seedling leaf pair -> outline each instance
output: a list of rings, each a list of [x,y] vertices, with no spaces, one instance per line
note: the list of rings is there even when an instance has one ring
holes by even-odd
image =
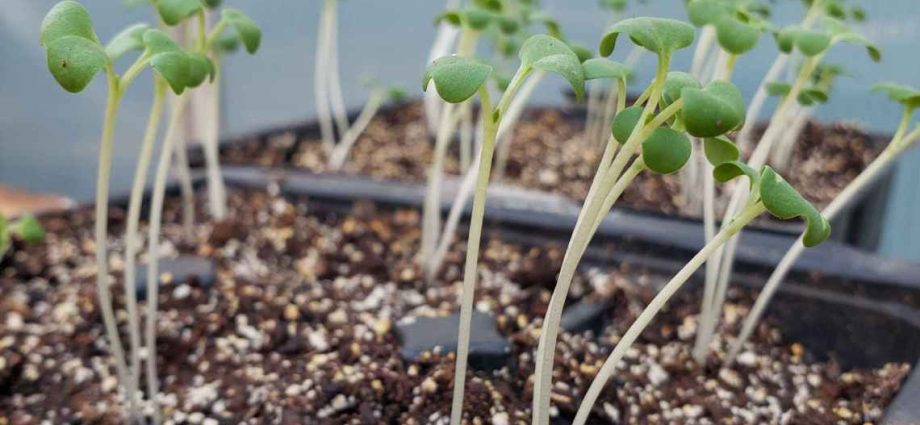
[[[682,92],[685,88],[690,88],[701,89],[702,87],[698,80],[688,73],[677,71],[672,71],[667,75],[663,90],[662,99],[666,107],[681,98]]]
[[[222,10],[222,19],[226,20],[236,31],[238,39],[240,40],[249,54],[255,53],[258,49],[260,45],[262,36],[260,27],[249,17],[240,11],[235,9],[228,9]]]
[[[736,160],[722,163],[715,168],[713,172],[715,179],[721,182],[726,182],[742,175],[747,176],[750,180],[753,193],[759,195],[761,201],[768,212],[780,219],[786,220],[800,217],[805,219],[806,225],[803,242],[806,247],[813,247],[823,242],[830,236],[831,227],[826,218],[822,216],[818,210],[806,200],[787,182],[769,166],[764,166],[759,174],[747,164]]]
[[[46,50],[47,62],[49,70],[58,83],[68,92],[75,93],[82,91],[92,80],[99,71],[111,62],[94,31],[92,20],[84,7],[75,1],[65,0],[54,6],[45,17],[41,26],[40,41]]]
[[[202,4],[200,0],[157,0],[155,3],[156,8],[163,22],[170,26],[174,26],[180,23],[187,18],[202,10]]]
[[[873,91],[886,93],[892,101],[902,104],[905,108],[914,109],[920,106],[920,91],[908,86],[890,82],[876,83],[872,88]]]
[[[583,67],[578,57],[566,43],[556,38],[546,35],[534,35],[527,39],[522,46],[519,55],[522,68],[531,68],[557,74],[566,79],[572,87],[578,99],[581,99],[584,94],[585,77]]]
[[[582,62],[585,80],[604,79],[615,79],[624,80],[628,79],[632,72],[629,67],[604,58],[592,58]]]
[[[690,46],[695,38],[695,32],[692,25],[677,20],[661,18],[640,17],[623,20],[614,25],[606,32],[601,41],[599,49],[601,56],[609,56],[614,51],[619,34],[627,34],[633,43],[655,53],[660,56],[667,56],[676,51]]]
[[[723,0],[693,0],[687,5],[688,17],[695,26],[700,27],[711,25],[715,28],[716,36],[720,46],[731,54],[740,55],[754,48],[759,40],[763,26],[750,21],[754,17],[739,10],[734,2]],[[747,20],[741,20],[742,16]]]
[[[446,101],[452,103],[461,103],[473,96],[487,80],[494,69],[489,65],[471,58],[456,56],[446,56],[435,60],[427,69],[423,78],[422,90],[427,90],[429,82],[433,81],[439,96]]]

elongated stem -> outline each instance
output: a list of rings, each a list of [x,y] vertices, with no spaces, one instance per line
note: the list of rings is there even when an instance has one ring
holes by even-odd
[[[791,114],[791,122],[788,123],[771,156],[770,162],[778,172],[782,173],[788,170],[789,165],[795,146],[805,127],[813,114],[813,107],[802,107],[797,105]]]
[[[326,29],[328,33],[327,38],[327,52],[326,50],[328,70],[326,75],[330,93],[329,97],[329,101],[332,107],[334,117],[340,140],[347,131],[349,126],[345,104],[340,80],[339,61],[337,45],[338,33],[337,4],[337,0],[332,0],[333,4],[330,10],[329,24]]]
[[[912,115],[908,112],[894,137],[887,148],[861,173],[841,191],[839,195],[821,212],[829,220],[833,220],[840,212],[850,205],[857,196],[863,192],[887,170],[893,164],[920,133],[902,138]],[[805,249],[803,242],[803,237],[800,237],[783,257],[767,281],[750,312],[745,319],[738,337],[731,344],[726,361],[726,367],[730,367],[734,362],[743,346],[752,334],[769,303],[782,282]]]
[[[463,173],[469,168],[472,156],[473,142],[473,118],[472,105],[469,101],[461,105],[459,139],[460,169]]]
[[[211,84],[211,95],[208,99],[209,105],[207,109],[209,116],[206,123],[206,140],[204,140],[204,149],[207,171],[209,202],[211,214],[216,220],[223,220],[227,214],[226,188],[220,171],[219,148],[220,112],[221,66],[220,58],[216,53],[213,58],[215,69],[215,75],[214,80]]]
[[[698,80],[702,79],[702,74],[704,66],[708,59],[710,50],[714,44],[716,35],[714,27],[711,25],[707,25],[702,29],[700,37],[697,42],[692,59],[690,71],[690,74]]]
[[[708,322],[713,316],[711,312],[715,289],[715,283],[717,278],[721,256],[716,255],[706,262],[704,291],[700,319],[701,323],[697,326],[702,330],[697,332],[693,355],[698,364],[704,364],[709,341],[711,337],[712,324]],[[713,168],[701,153],[698,157],[704,176],[703,187],[704,185],[703,208],[704,236],[707,243],[715,238],[716,233],[715,214],[715,181],[712,174]]]
[[[459,224],[462,212],[472,194],[475,184],[478,170],[481,159],[481,143],[478,144],[480,148],[469,169],[465,174],[453,202],[435,251],[427,268],[430,274],[435,275],[440,271],[447,253],[457,234],[456,230]],[[494,180],[501,180],[499,174],[507,162],[508,153],[512,140],[511,135],[533,92],[545,74],[541,72],[534,72],[532,77],[526,80],[522,85],[499,125],[496,140],[497,149],[495,161]]]
[[[318,27],[317,44],[314,59],[314,99],[317,116],[319,123],[323,146],[327,153],[331,153],[335,145],[335,138],[329,100],[329,88],[327,84],[327,76],[328,68],[326,64],[329,49],[328,30],[330,23],[330,14],[335,5],[334,0],[324,0],[320,21]]]
[[[532,407],[533,411],[532,425],[545,425],[549,423],[550,394],[555,347],[561,315],[574,274],[592,236],[591,232],[598,215],[606,212],[601,210],[605,197],[621,174],[627,162],[637,150],[648,128],[655,128],[655,124],[651,123],[644,128],[636,127],[607,170],[598,170],[605,173],[596,190],[589,189],[589,194],[594,194],[586,200],[570,240],[544,320],[537,353]],[[655,79],[647,91],[649,100],[646,104],[638,122],[643,123],[654,111],[666,78],[670,59],[667,55],[659,56],[659,63]]]
[[[533,76],[523,83],[518,94],[511,103],[498,131],[496,153],[494,176],[494,181],[500,181],[504,178],[511,145],[513,140],[511,136],[532,94],[543,78],[544,72],[535,72]]]
[[[698,332],[703,332],[705,337],[698,339],[694,352],[701,356],[708,346],[718,322],[729,283],[738,242],[738,237],[733,237],[716,254],[719,258],[719,267],[714,286],[711,306],[708,310],[709,317],[701,320]],[[795,102],[804,85],[809,79],[823,56],[822,54],[806,60],[790,92],[779,104],[768,127],[748,162],[751,167],[758,169],[763,166],[776,138],[783,130],[788,108]],[[748,186],[743,184],[736,186],[728,205],[724,217],[730,217],[738,212],[741,207],[741,202],[748,196]],[[728,222],[724,220],[722,226],[727,226]],[[703,324],[707,325],[704,330]]]
[[[602,222],[606,214],[619,199],[625,190],[641,172],[647,169],[643,159],[638,156],[630,166],[617,181],[605,198],[600,209],[601,213],[595,216],[591,231],[591,235],[596,234],[597,230]]]
[[[190,165],[187,154],[187,140],[181,136],[176,139],[174,150],[176,175],[179,182],[182,202],[182,222],[185,235],[190,237],[192,235],[195,216],[194,191],[191,176]],[[186,124],[183,116],[182,125]]]
[[[594,137],[597,133],[597,125],[601,118],[599,110],[602,104],[601,95],[604,86],[602,85],[600,80],[589,81],[588,88],[588,93],[586,105],[586,123],[584,133],[584,142],[588,145],[595,145]]]
[[[136,391],[137,393],[141,370],[140,355],[141,339],[140,335],[139,314],[137,308],[136,283],[136,259],[138,248],[137,236],[142,203],[148,170],[163,110],[163,102],[166,92],[166,83],[159,77],[155,77],[154,94],[146,128],[142,143],[129,200],[125,238],[125,262],[123,279],[129,327],[129,335],[131,347],[130,364],[132,378],[129,382],[133,387],[128,390],[133,412],[138,413]]]
[[[474,292],[477,279],[478,260],[488,184],[498,124],[492,117],[492,107],[487,89],[484,85],[480,90],[481,107],[484,118],[484,135],[478,174],[471,216],[464,272],[463,291],[461,296],[460,325],[458,335],[458,341],[451,414],[451,425],[459,425],[462,419],[465,382],[470,335],[470,326],[474,297]]]
[[[443,22],[438,25],[435,39],[429,52],[427,62],[430,63],[438,58],[446,55],[453,51],[452,47],[456,41],[460,31],[455,27],[445,22]],[[434,134],[440,121],[440,110],[445,103],[439,97],[436,90],[426,90],[424,96],[424,105],[425,115],[429,133]],[[454,9],[461,3],[457,0],[448,0],[446,10]]]
[[[448,104],[441,112],[441,123],[436,138],[431,165],[429,171],[423,210],[423,226],[420,255],[420,264],[424,265],[429,263],[436,243],[440,225],[440,199],[441,183],[443,179],[443,170],[446,154],[454,127],[460,115],[456,104]],[[430,280],[434,277],[432,270],[427,270],[426,275]]]
[[[383,91],[378,89],[372,92],[367,102],[354,123],[349,129],[339,144],[338,143],[330,156],[330,169],[336,171],[340,170],[344,164],[351,149],[360,136],[364,131],[376,114],[383,102],[385,95]]]
[[[122,93],[118,78],[111,69],[107,67],[106,72],[108,79],[108,93],[102,133],[100,141],[95,210],[95,243],[97,276],[96,283],[99,306],[106,332],[115,362],[116,371],[119,382],[127,392],[132,386],[126,363],[124,350],[118,332],[109,284],[107,243],[109,182],[110,178],[113,144],[114,129],[122,97]],[[130,416],[134,421],[134,412],[130,412]]]
[[[159,273],[158,269],[163,206],[171,154],[177,142],[177,132],[181,124],[181,119],[189,95],[182,95],[174,99],[169,123],[166,130],[157,165],[153,188],[148,229],[148,259],[146,292],[147,296],[147,306],[145,329],[145,343],[148,351],[147,362],[147,380],[148,394],[154,414],[154,423],[159,424],[159,411],[157,399],[159,391],[156,348]]]
[[[713,240],[708,243],[664,286],[623,335],[593,380],[580,405],[573,424],[578,425],[585,424],[598,397],[628,349],[632,346],[639,336],[670,299],[718,248],[750,222],[766,210],[762,204],[758,203],[747,208],[731,221],[731,224],[721,231]]]

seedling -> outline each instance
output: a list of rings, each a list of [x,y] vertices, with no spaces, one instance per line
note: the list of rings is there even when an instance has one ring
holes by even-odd
[[[7,220],[5,216],[0,213],[0,261],[4,256],[12,245],[12,239],[16,238],[27,244],[34,244],[42,242],[45,238],[45,233],[44,229],[35,217],[31,215],[27,215],[11,222]]]
[[[591,383],[577,412],[573,425],[585,424],[598,397],[624,356],[648,325],[666,304],[689,279],[717,250],[755,218],[767,212],[781,219],[803,217],[808,221],[802,240],[806,246],[814,246],[826,240],[830,234],[830,226],[827,220],[776,172],[767,165],[758,171],[737,160],[737,150],[725,139],[710,139],[706,141],[709,160],[723,161],[714,164],[713,177],[722,183],[743,176],[750,180],[750,194],[743,207],[716,236],[703,247],[659,292],[622,336]]]
[[[889,144],[869,166],[844,188],[822,212],[825,217],[832,219],[853,202],[857,195],[863,192],[902,155],[917,145],[920,135],[920,126],[916,125],[913,131],[908,132],[915,112],[920,105],[920,91],[910,87],[892,83],[879,83],[873,89],[887,94],[891,100],[900,104],[903,108],[902,117],[897,129]],[[779,286],[804,250],[805,240],[801,237],[787,252],[772,273],[743,324],[738,337],[731,344],[726,361],[726,366],[730,367],[756,327],[762,315]]]
[[[349,125],[343,99],[338,66],[337,38],[338,30],[338,23],[337,14],[338,0],[324,0],[318,28],[317,43],[314,62],[314,91],[315,101],[323,145],[327,152],[331,152],[335,144],[335,129],[333,129],[333,118],[339,136],[345,135]]]
[[[376,85],[372,89],[368,100],[353,124],[347,131],[342,139],[335,147],[330,155],[329,166],[331,170],[340,170],[344,164],[354,144],[370,123],[382,105],[388,101],[399,102],[405,99],[405,92],[399,88]]]
[[[782,136],[789,124],[789,112],[803,93],[808,93],[806,89],[827,52],[835,45],[845,43],[863,47],[871,59],[878,61],[882,57],[878,48],[863,36],[857,33],[835,18],[823,17],[821,30],[804,29],[798,26],[786,27],[775,36],[780,50],[787,54],[797,51],[806,58],[787,94],[778,105],[763,136],[748,161],[752,167],[760,167],[764,165],[777,140]],[[706,284],[714,289],[707,317],[702,318],[700,330],[704,335],[699,339],[694,351],[698,361],[703,358],[715,329],[725,298],[737,248],[738,238],[734,237],[726,244],[722,252],[717,254],[712,267],[717,267],[716,279]],[[726,226],[729,218],[733,216],[739,211],[746,196],[747,187],[738,185],[733,192],[724,216],[722,227]]]
[[[692,45],[695,31],[691,25],[675,20],[655,18],[634,18],[621,21],[610,28],[601,41],[600,54],[605,57],[613,53],[618,37],[624,33],[638,46],[658,56],[658,67],[653,81],[631,108],[625,108],[614,119],[610,138],[571,237],[543,324],[536,361],[532,424],[547,424],[549,419],[550,392],[555,344],[565,300],[579,262],[602,219],[637,175],[646,168],[661,173],[675,172],[685,164],[690,154],[690,143],[686,133],[700,137],[714,137],[735,129],[742,124],[744,107],[740,92],[729,82],[717,81],[703,88],[696,81],[685,74],[668,74],[671,54]],[[636,157],[627,170],[627,162]],[[587,63],[592,69],[595,62]]]
[[[451,424],[459,424],[462,418],[463,399],[470,334],[470,325],[482,227],[486,196],[497,132],[503,118],[518,89],[535,70],[557,74],[565,78],[579,97],[584,93],[584,73],[580,62],[574,52],[562,41],[546,35],[537,35],[530,38],[522,45],[519,55],[521,64],[494,108],[486,84],[493,70],[490,66],[471,58],[452,56],[440,58],[429,66],[423,80],[423,90],[432,82],[441,98],[453,104],[464,102],[478,93],[483,120],[483,141],[469,230],[461,307],[451,420]]]
[[[135,25],[120,33],[104,48],[94,31],[92,20],[85,8],[75,1],[65,0],[54,6],[44,18],[41,28],[41,42],[46,51],[49,70],[59,84],[66,90],[73,93],[82,91],[101,70],[105,73],[108,83],[108,94],[100,146],[97,182],[95,229],[97,269],[97,293],[106,331],[116,362],[117,375],[129,399],[128,417],[136,422],[140,417],[132,391],[137,386],[136,371],[129,374],[113,311],[112,300],[107,281],[108,271],[106,242],[108,213],[107,209],[114,129],[121,100],[124,93],[137,76],[148,66],[177,94],[201,83],[208,76],[208,68],[198,57],[183,50],[161,31]],[[134,50],[144,51],[121,76],[115,72],[113,63],[119,56]],[[129,294],[127,301],[132,341],[139,341],[135,300]],[[132,366],[136,370],[138,366],[135,362]],[[134,294],[133,288],[127,293]]]

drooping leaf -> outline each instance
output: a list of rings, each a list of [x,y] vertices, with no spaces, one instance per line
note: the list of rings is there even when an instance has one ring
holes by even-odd
[[[698,80],[688,73],[677,71],[672,71],[667,75],[663,90],[662,99],[666,106],[680,99],[683,89],[688,88],[694,88],[699,89],[702,87]]]
[[[239,39],[236,34],[234,34],[227,32],[225,32],[218,36],[213,45],[218,51],[226,53],[231,53],[236,51],[239,47],[240,43]]]
[[[802,217],[806,218],[806,229],[803,242],[806,247],[816,246],[828,238],[831,232],[831,227],[826,218],[822,216],[818,210],[801,196],[797,191],[769,166],[765,166],[762,174],[760,186],[760,194],[764,205],[771,214],[781,219],[788,219]]]
[[[737,161],[740,157],[740,153],[738,148],[733,142],[726,138],[722,137],[708,138],[703,139],[704,151],[705,156],[709,163],[716,166],[726,162]]]
[[[828,96],[827,92],[819,88],[808,88],[802,90],[799,95],[797,100],[801,104],[806,106],[811,105],[818,103],[826,103],[828,100]]]
[[[98,38],[94,31],[92,20],[87,10],[80,4],[75,1],[65,0],[56,4],[46,15],[41,23],[40,36],[40,42],[43,46],[47,46],[51,42],[66,36],[75,36],[99,43]]]
[[[783,82],[771,82],[766,85],[766,89],[767,93],[771,96],[783,97],[788,95],[791,91],[792,87],[790,84]]]
[[[800,28],[795,37],[795,46],[804,56],[811,57],[817,56],[827,50],[831,43],[831,39],[829,35],[822,32],[811,30],[801,30]]]
[[[698,27],[713,24],[723,17],[732,14],[734,10],[733,5],[723,0],[691,0],[687,5],[688,18],[692,24]]]
[[[713,170],[713,176],[717,182],[724,183],[734,179],[740,176],[744,176],[748,177],[751,188],[757,187],[760,183],[760,174],[754,169],[745,163],[737,160],[720,163]]]
[[[157,0],[155,4],[158,12],[163,22],[170,26],[175,26],[187,18],[198,12],[202,9],[202,4],[200,0]]]
[[[648,168],[654,172],[661,174],[670,174],[677,171],[684,166],[689,159],[692,151],[691,143],[685,134],[666,127],[661,127],[654,130],[650,136],[642,143],[642,158]]]
[[[55,79],[66,91],[73,93],[81,92],[92,80],[99,71],[108,63],[109,59],[101,45],[89,39],[71,35],[55,39],[46,45],[47,61],[48,68]]]
[[[635,44],[659,55],[669,55],[675,51],[691,46],[695,38],[695,31],[692,25],[677,20],[661,18],[640,17],[623,20],[614,25],[606,32],[601,41],[599,49],[601,56],[609,56],[614,50],[618,36],[626,33]]]
[[[429,82],[433,81],[436,89],[441,98],[450,103],[461,103],[474,95],[486,81],[492,72],[491,66],[471,58],[456,56],[446,56],[435,60],[427,69],[423,78],[423,90],[427,90]]]
[[[37,219],[32,215],[27,215],[17,220],[9,227],[9,232],[24,242],[29,243],[37,243],[42,242],[45,238],[45,233],[44,229]]]
[[[234,27],[240,40],[248,53],[252,54],[256,52],[260,46],[262,34],[259,26],[249,17],[240,11],[235,9],[222,9],[222,18],[229,22],[230,25]]]
[[[129,52],[143,50],[145,46],[143,38],[144,34],[150,27],[147,23],[137,23],[126,28],[113,37],[106,46],[106,53],[113,62],[123,55]]]
[[[760,30],[753,25],[743,22],[731,15],[726,15],[719,19],[714,24],[716,29],[717,39],[720,46],[730,53],[737,55],[743,54],[753,49],[757,44],[760,37]]]
[[[631,73],[630,69],[624,65],[604,58],[594,58],[584,61],[582,64],[584,71],[584,76],[585,80],[604,79],[617,79],[626,80]]]
[[[547,35],[534,35],[527,39],[522,46],[519,54],[522,66],[536,69],[557,74],[566,79],[572,87],[577,99],[582,99],[584,92],[584,70],[576,54],[563,41]]]
[[[891,82],[882,82],[873,85],[872,90],[876,92],[881,92],[886,93],[891,100],[912,109],[920,107],[920,91],[908,86]]]
[[[616,141],[621,144],[625,144],[640,120],[644,108],[637,106],[633,106],[625,109],[615,116],[611,124],[612,133]]]
[[[825,17],[823,21],[824,26],[833,38],[832,43],[844,42],[855,45],[865,47],[871,59],[876,62],[881,61],[881,50],[873,43],[863,35],[857,32],[839,20],[829,17]]]
[[[740,127],[744,122],[746,110],[743,98],[740,92],[732,83],[725,81],[714,81],[702,89],[692,88],[684,88],[681,95],[684,105],[682,110],[683,121],[689,134],[698,137],[713,137],[721,135]]]
[[[796,37],[800,28],[796,26],[786,26],[775,34],[775,39],[779,50],[784,53],[790,54],[795,46]]]
[[[156,54],[151,57],[150,66],[161,76],[165,79],[175,94],[181,94],[185,89],[191,80],[191,66],[188,53],[181,51],[168,51],[162,53]]]
[[[206,55],[196,52],[188,52],[189,70],[188,79],[185,85],[187,87],[196,87],[203,83],[206,79],[212,81],[215,75],[215,68],[211,60]]]

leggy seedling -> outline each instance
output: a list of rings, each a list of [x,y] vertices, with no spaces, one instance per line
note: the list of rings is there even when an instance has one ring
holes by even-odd
[[[871,164],[843,189],[840,193],[822,212],[825,217],[832,219],[851,203],[859,194],[863,192],[902,155],[917,145],[920,135],[920,125],[908,133],[915,111],[920,105],[920,91],[913,88],[892,83],[880,83],[875,86],[873,90],[885,92],[894,101],[901,104],[904,110],[896,132],[887,146]],[[804,250],[804,241],[801,237],[787,252],[769,278],[751,311],[745,319],[738,337],[731,345],[726,361],[727,366],[731,365],[752,333],[766,308],[781,283]]]
[[[397,88],[381,86],[372,87],[371,93],[364,107],[358,116],[355,121],[332,151],[329,161],[329,168],[332,170],[340,170],[343,166],[353,146],[361,134],[362,134],[383,104],[388,101],[398,102],[405,98],[405,94],[403,90]]]
[[[559,74],[569,82],[579,97],[584,93],[584,74],[580,63],[574,52],[560,40],[544,35],[530,37],[522,46],[519,55],[521,63],[497,105],[493,107],[486,83],[492,68],[474,59],[455,56],[440,58],[428,67],[423,83],[425,89],[431,80],[442,99],[452,103],[464,102],[478,93],[483,117],[483,141],[480,154],[481,158],[478,172],[469,232],[461,302],[460,323],[451,416],[451,424],[458,425],[462,418],[463,399],[470,334],[470,325],[477,272],[478,258],[488,182],[498,128],[516,92],[532,72],[539,71]]]
[[[788,95],[784,97],[777,107],[763,136],[749,159],[749,164],[753,167],[760,167],[764,165],[776,142],[788,126],[790,109],[803,93],[807,93],[807,86],[830,48],[839,43],[848,43],[864,47],[873,60],[880,61],[880,52],[871,42],[835,18],[825,17],[822,21],[822,30],[810,30],[795,26],[784,28],[777,36],[777,43],[781,51],[790,53],[795,50],[801,53],[806,58],[789,90]],[[717,264],[718,270],[715,281],[714,292],[708,318],[701,321],[701,326],[697,332],[704,332],[704,337],[699,339],[695,351],[698,359],[702,358],[709,344],[721,312],[728,286],[738,242],[738,237],[733,237],[716,255],[713,261]],[[726,226],[729,218],[733,216],[739,211],[746,196],[747,186],[737,186],[733,192],[724,216],[722,227]]]
[[[136,387],[136,373],[129,373],[122,345],[118,336],[109,284],[107,249],[106,250],[109,182],[115,122],[123,94],[138,75],[149,65],[178,95],[187,87],[199,84],[207,74],[206,68],[195,66],[196,60],[177,46],[163,32],[135,27],[118,35],[107,47],[103,47],[95,33],[92,21],[86,9],[75,1],[65,0],[54,6],[42,21],[41,42],[46,50],[49,70],[63,89],[74,93],[82,91],[101,70],[105,72],[108,83],[108,94],[100,146],[97,182],[95,228],[98,298],[107,334],[115,360],[118,378],[129,400],[129,418],[133,421],[140,420],[133,391]],[[129,51],[139,49],[145,50],[121,76],[116,73],[113,64],[115,58]],[[137,334],[137,315],[133,287],[126,294],[132,343],[140,340]]]
[[[807,220],[807,227],[802,239],[807,246],[814,246],[824,241],[830,234],[830,225],[824,217],[771,168],[766,166],[759,172],[735,159],[717,165],[713,172],[716,179],[722,183],[743,175],[750,179],[750,194],[743,207],[716,236],[703,247],[659,292],[623,335],[596,375],[579,407],[573,425],[585,424],[599,395],[628,350],[656,315],[689,279],[716,251],[718,247],[724,244],[755,218],[767,211],[780,219],[803,217]],[[737,149],[725,148],[732,143],[723,139],[709,142],[716,144],[709,158],[724,160],[737,155]]]

